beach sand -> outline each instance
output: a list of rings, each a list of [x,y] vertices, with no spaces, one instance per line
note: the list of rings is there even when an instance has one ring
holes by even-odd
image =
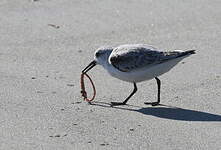
[[[203,150],[214,149],[221,149],[221,68],[221,27],[221,5],[220,1],[201,0],[189,1],[142,0],[100,1],[78,0],[73,1],[67,0],[1,0],[0,5],[0,101],[0,149],[5,150],[34,150],[69,150],[128,149],[175,150],[198,149]],[[80,72],[93,58],[93,53],[99,46],[106,45],[115,46],[130,43],[143,43],[152,45],[161,49],[167,50],[182,49],[180,50],[196,49],[196,54],[185,59],[168,73],[159,77],[162,83],[161,106],[152,107],[143,103],[150,101],[156,101],[157,87],[155,80],[146,81],[138,84],[138,91],[128,102],[128,106],[109,107],[111,101],[123,101],[133,89],[133,85],[111,77],[103,68],[96,66],[89,73],[95,83],[97,94],[94,105],[90,105],[83,101],[80,92]],[[87,89],[91,86],[87,82]]]

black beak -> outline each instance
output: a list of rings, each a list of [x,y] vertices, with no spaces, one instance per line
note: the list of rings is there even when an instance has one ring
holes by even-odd
[[[82,73],[86,73],[96,65],[96,61],[92,61],[86,68],[82,70]]]

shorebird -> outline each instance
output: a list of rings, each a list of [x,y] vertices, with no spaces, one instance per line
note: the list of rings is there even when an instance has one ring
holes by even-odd
[[[123,102],[111,102],[111,106],[121,105],[125,105],[128,101],[137,91],[137,83],[155,78],[156,80],[158,89],[157,100],[156,102],[145,102],[145,104],[150,104],[153,106],[159,105],[160,101],[160,94],[161,82],[158,77],[163,74],[167,72],[171,69],[183,59],[193,54],[195,54],[195,50],[190,50],[184,51],[180,50],[166,51],[162,51],[158,49],[148,45],[144,44],[128,44],[126,45],[122,45],[115,47],[104,46],[97,49],[94,54],[94,59],[81,73],[85,73],[92,69],[96,65],[101,65],[105,69],[106,69],[109,74],[114,77],[127,82],[133,83],[134,88],[132,92]]]

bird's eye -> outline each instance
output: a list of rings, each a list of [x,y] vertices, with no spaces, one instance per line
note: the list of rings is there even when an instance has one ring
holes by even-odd
[[[102,54],[98,52],[94,55],[97,57],[98,57]]]

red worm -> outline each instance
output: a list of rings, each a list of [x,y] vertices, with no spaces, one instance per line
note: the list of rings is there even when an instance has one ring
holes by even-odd
[[[82,73],[81,76],[81,81],[80,79],[81,87],[81,93],[84,98],[84,101],[85,99],[88,103],[89,102],[93,101],[96,95],[96,91],[95,86],[92,80],[88,74],[84,73]],[[91,83],[91,84],[93,88],[93,97],[91,99],[87,98],[87,93],[85,89],[84,80],[85,75],[87,78],[88,78]]]

